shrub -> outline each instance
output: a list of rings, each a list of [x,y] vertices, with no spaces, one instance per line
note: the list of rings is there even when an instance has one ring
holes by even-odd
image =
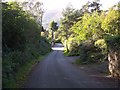
[[[104,39],[100,39],[95,42],[95,46],[101,48],[101,49],[106,48],[107,48],[106,43]]]
[[[75,56],[79,55],[79,48],[78,50],[79,46],[77,40],[73,38],[69,38],[67,42],[68,47],[68,51],[65,51],[66,55],[69,56]]]
[[[87,41],[83,41],[80,45],[79,47],[80,51],[80,62],[89,63],[91,63],[100,62],[104,56],[101,52],[100,54],[101,51],[102,50],[94,46],[94,42],[90,40],[85,40]]]
[[[9,85],[13,83],[13,82],[15,83],[17,82],[16,78],[16,74],[17,74],[19,69],[24,65],[25,65],[31,61],[36,59],[41,55],[43,55],[47,53],[51,50],[50,47],[50,45],[47,39],[43,37],[40,36],[40,29],[41,29],[39,24],[37,23],[36,22],[34,18],[20,8],[19,9],[19,5],[16,3],[9,4],[4,2],[2,10],[3,12],[2,16],[3,20],[3,39],[2,37],[3,41],[2,45],[3,47],[3,53],[2,60],[3,66],[2,71],[3,75],[3,86],[4,88],[9,87],[7,88],[14,87]]]
[[[95,46],[100,49],[101,49],[101,52],[100,52],[103,56],[104,54],[104,60],[103,61],[107,59],[107,47],[106,43],[104,39],[100,39],[95,42]]]
[[[112,49],[112,50],[116,51],[120,49],[120,35],[115,35],[117,36],[107,36],[105,39],[108,49]]]

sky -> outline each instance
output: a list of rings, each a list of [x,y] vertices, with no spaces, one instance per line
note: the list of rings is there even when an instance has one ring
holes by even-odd
[[[87,3],[88,1],[92,2],[90,1],[95,1],[93,0],[1,0],[4,1],[9,1],[7,2],[12,1],[16,1],[20,2],[27,1],[33,1],[31,2],[35,1],[39,1],[43,3],[43,8],[45,12],[43,18],[43,25],[44,27],[48,27],[48,25],[51,20],[55,20],[55,21],[59,19],[61,16],[61,14],[60,14],[62,10],[66,8],[68,4],[70,4],[74,7],[72,8],[81,9],[81,7]],[[100,0],[100,4],[102,4],[101,10],[102,9],[103,10],[107,10],[108,9],[119,2],[120,0]],[[53,13],[54,11],[54,15]]]
[[[70,2],[72,4],[74,8],[79,9],[83,6],[82,5],[86,4],[88,1],[94,1],[92,0],[40,0],[43,1],[44,5],[44,7],[48,10],[58,9],[62,9],[65,8]],[[106,10],[107,9],[114,5],[115,4],[119,1],[120,1],[120,0],[100,0],[100,2],[102,5],[102,9]]]
[[[50,11],[48,10],[53,10],[58,9],[56,10],[63,9],[70,3],[71,3],[74,8],[79,9],[83,6],[81,5],[83,5],[89,1],[94,1],[92,0],[29,0],[32,1],[39,1],[43,2],[43,6],[45,10]],[[107,9],[114,5],[114,4],[118,4],[116,3],[120,1],[120,0],[100,0],[100,2],[102,5],[102,9],[106,10]],[[26,1],[30,1],[28,0],[2,0],[5,1],[19,1],[21,2]]]

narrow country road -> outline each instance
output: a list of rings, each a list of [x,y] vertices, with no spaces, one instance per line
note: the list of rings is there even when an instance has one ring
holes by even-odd
[[[63,52],[64,51],[60,50],[64,48],[59,44],[57,44],[53,49],[53,51],[39,63],[36,65],[28,77],[28,78],[25,84],[24,88],[104,88],[108,87],[108,88],[111,86],[107,85],[106,85],[97,80],[95,80],[95,79],[88,76],[87,73],[81,70],[74,65],[67,61],[67,57],[66,59],[64,55],[63,56]]]

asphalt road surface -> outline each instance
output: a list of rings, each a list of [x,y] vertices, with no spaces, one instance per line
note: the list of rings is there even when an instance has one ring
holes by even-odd
[[[68,61],[63,54],[63,52],[62,50],[64,49],[61,44],[56,44],[52,49],[54,50],[40,62],[37,64],[31,72],[24,86],[24,88],[110,88],[110,85],[103,84],[103,83],[95,79],[90,77],[85,71],[81,70],[74,65],[69,62]]]

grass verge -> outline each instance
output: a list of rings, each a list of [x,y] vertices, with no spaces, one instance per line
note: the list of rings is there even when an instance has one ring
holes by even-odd
[[[12,88],[22,88],[26,79],[27,79],[27,77],[32,69],[39,61],[43,60],[44,57],[48,55],[49,54],[43,55],[39,56],[39,58],[34,60],[32,60],[24,64],[18,71],[18,73],[16,73],[15,77],[16,75],[15,80],[13,80],[11,79],[8,84],[7,87]]]

